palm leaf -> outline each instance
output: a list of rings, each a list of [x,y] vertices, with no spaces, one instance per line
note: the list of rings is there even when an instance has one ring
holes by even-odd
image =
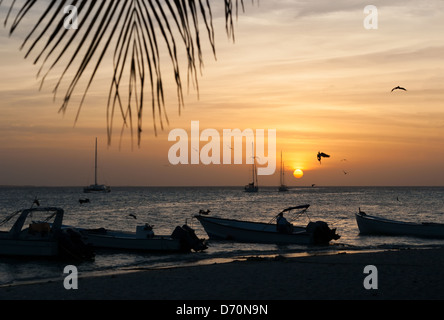
[[[38,74],[42,87],[49,75],[56,73],[56,83],[53,90],[54,100],[63,84],[66,87],[60,111],[65,112],[79,86],[83,83],[84,87],[76,118],[76,123],[89,90],[100,68],[108,56],[112,53],[113,68],[108,96],[107,111],[108,142],[111,142],[115,114],[119,113],[122,119],[121,137],[125,128],[129,127],[132,135],[137,130],[137,139],[140,144],[145,106],[145,92],[149,91],[151,95],[150,102],[154,131],[157,135],[158,126],[164,130],[164,123],[169,123],[165,108],[165,97],[162,74],[163,59],[161,54],[162,50],[167,51],[177,91],[178,108],[180,113],[184,105],[182,76],[178,57],[180,50],[185,53],[187,66],[187,87],[194,87],[199,94],[198,75],[203,69],[202,28],[216,58],[215,36],[210,0],[134,0],[122,1],[98,0],[94,1],[80,0],[11,0],[6,13],[5,26],[11,21],[9,33],[14,34],[20,25],[29,25],[24,23],[27,18],[31,20],[32,26],[23,42],[21,49],[26,51],[25,58],[34,57],[34,64],[41,64]],[[238,13],[239,8],[244,9],[243,0],[224,0],[227,35],[234,40],[233,19]],[[62,10],[67,6],[76,6],[79,20],[79,29],[74,31],[63,27],[66,17]],[[5,4],[0,0],[0,7]]]

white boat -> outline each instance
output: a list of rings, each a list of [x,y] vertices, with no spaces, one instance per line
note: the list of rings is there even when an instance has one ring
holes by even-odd
[[[293,226],[291,233],[278,232],[276,223],[267,223],[210,217],[199,214],[194,217],[200,222],[208,235],[210,239],[219,240],[227,240],[241,242],[276,244],[300,244],[304,245],[313,244],[326,244],[333,240],[339,239],[339,235],[336,234],[336,229],[330,229],[326,223],[321,221],[308,223],[307,227],[299,226]],[[291,207],[282,211],[282,213],[297,209],[302,211],[297,213],[304,213],[308,209],[309,205]],[[275,220],[277,216],[271,220]]]
[[[107,193],[111,191],[111,188],[108,186],[100,184],[97,183],[97,139],[96,137],[95,148],[95,183],[91,185],[84,188],[84,193]]]
[[[359,212],[355,214],[358,227],[361,235],[380,235],[403,236],[409,236],[429,238],[444,238],[444,224],[423,222],[424,223],[418,223],[399,221],[382,218],[369,215],[359,210]]]
[[[284,174],[285,176],[284,169],[284,164],[282,154],[282,150],[281,153],[281,161],[280,178],[280,185],[278,191],[283,192],[285,192],[289,190],[287,186],[286,187],[285,183]]]
[[[13,218],[18,215],[18,218],[9,231],[0,231],[0,255],[6,256],[41,257],[54,257],[73,258],[77,260],[82,260],[91,259],[95,256],[91,249],[83,241],[79,233],[72,229],[61,229],[64,212],[64,209],[53,207],[43,207],[20,210],[5,218],[1,224],[3,225]],[[24,223],[32,216],[33,220],[39,212],[49,216],[40,221],[32,221],[27,228]],[[54,222],[50,223],[51,219]]]
[[[132,232],[109,230],[103,228],[95,229],[80,229],[81,233],[86,237],[86,242],[96,248],[101,248],[118,250],[133,251],[158,252],[188,252],[192,250],[197,251],[201,251],[207,248],[203,240],[197,238],[193,230],[186,225],[180,227],[178,226],[170,236],[155,235],[150,225],[137,226],[136,232]]]

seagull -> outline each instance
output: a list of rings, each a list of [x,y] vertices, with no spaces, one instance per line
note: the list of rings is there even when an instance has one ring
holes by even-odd
[[[405,88],[398,86],[394,88],[390,91],[393,92],[395,90],[400,90],[407,91]]]
[[[349,173],[343,170],[344,175],[347,175]]]
[[[137,219],[136,215],[135,215],[131,213],[132,214],[127,215],[133,217],[135,219]]]
[[[323,157],[328,158],[331,156],[322,152],[318,152],[317,157],[318,160],[321,164],[321,158]]]
[[[40,206],[40,203],[38,199],[37,198],[36,196],[33,202],[33,206],[35,203],[35,205]]]

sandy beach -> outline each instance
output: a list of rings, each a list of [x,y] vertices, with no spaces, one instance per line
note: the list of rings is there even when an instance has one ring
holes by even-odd
[[[342,253],[331,255],[312,256],[293,258],[274,257],[270,258],[254,258],[246,261],[156,270],[143,270],[129,273],[79,278],[77,290],[66,290],[63,285],[63,278],[42,283],[11,286],[0,288],[0,299],[5,300],[193,300],[329,300],[392,300],[432,300],[444,298],[444,248],[437,249],[415,249],[370,253]],[[372,285],[377,285],[377,289],[366,289],[363,282],[371,276],[373,280]],[[363,273],[368,264],[377,267],[371,272]]]

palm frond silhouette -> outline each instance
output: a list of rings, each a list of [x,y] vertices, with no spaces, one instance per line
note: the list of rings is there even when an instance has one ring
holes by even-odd
[[[162,130],[165,123],[169,123],[165,108],[165,96],[161,62],[167,57],[172,68],[172,74],[177,90],[179,114],[184,105],[184,89],[179,63],[179,54],[185,54],[187,62],[187,83],[199,92],[198,75],[203,66],[202,38],[206,37],[216,58],[215,35],[210,0],[132,0],[122,1],[98,0],[94,1],[82,0],[11,0],[8,6],[5,1],[0,0],[0,7],[7,7],[4,25],[10,24],[9,35],[15,34],[19,26],[24,26],[26,36],[21,47],[25,52],[25,58],[33,57],[33,64],[41,64],[37,75],[41,82],[40,89],[47,79],[57,73],[53,94],[55,99],[59,90],[65,85],[66,87],[60,111],[65,113],[75,92],[84,80],[84,89],[77,112],[76,123],[89,90],[102,65],[107,59],[112,57],[112,67],[107,106],[107,124],[108,144],[111,140],[115,113],[120,113],[123,121],[121,136],[124,129],[129,127],[132,137],[135,130],[140,144],[146,91],[150,91],[151,95],[150,104],[155,134],[160,126]],[[243,0],[224,0],[227,35],[234,40],[233,19],[244,6]],[[76,9],[78,18],[78,29],[73,31],[65,26],[67,15],[64,9],[71,5]],[[207,33],[205,37],[200,34],[202,30]]]

